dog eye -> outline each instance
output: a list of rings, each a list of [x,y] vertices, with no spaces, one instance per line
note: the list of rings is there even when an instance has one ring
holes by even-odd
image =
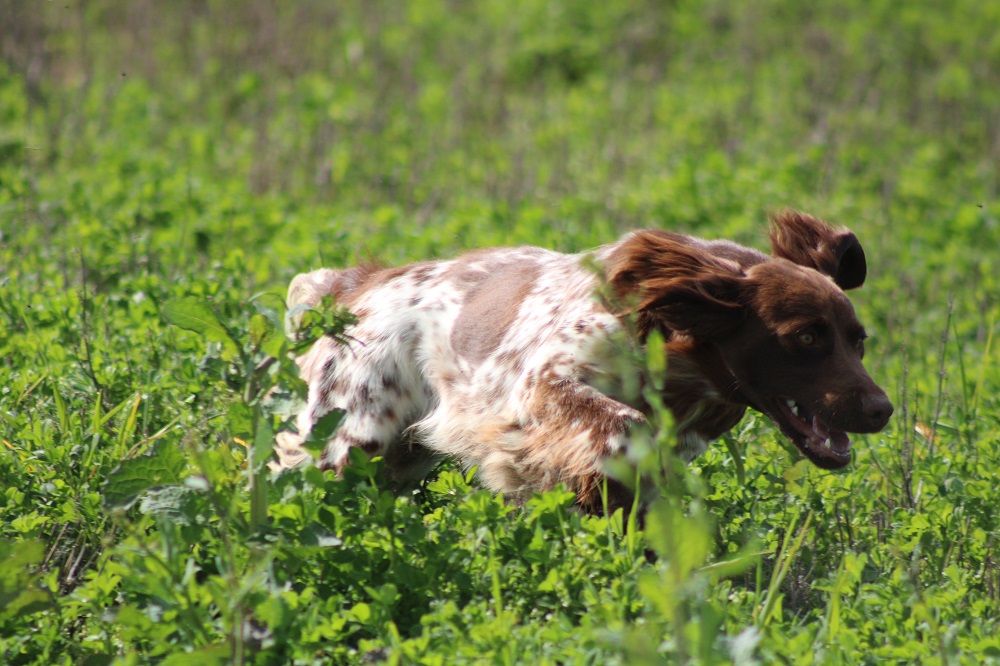
[[[815,333],[811,331],[804,331],[797,334],[797,338],[798,343],[804,346],[811,346],[815,344],[817,340]]]

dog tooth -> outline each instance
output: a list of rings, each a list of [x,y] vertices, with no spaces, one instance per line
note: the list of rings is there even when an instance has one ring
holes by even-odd
[[[824,440],[823,445],[826,449],[831,449],[832,444],[831,443],[831,439],[828,438]]]

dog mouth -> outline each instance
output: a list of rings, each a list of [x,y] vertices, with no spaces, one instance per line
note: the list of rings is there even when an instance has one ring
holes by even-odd
[[[774,402],[775,408],[768,411],[783,432],[810,461],[823,469],[839,469],[845,467],[851,460],[850,446],[851,442],[846,432],[833,428],[820,417],[806,406],[790,398],[781,397]]]

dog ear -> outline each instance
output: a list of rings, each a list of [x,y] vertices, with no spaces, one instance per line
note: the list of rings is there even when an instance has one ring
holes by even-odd
[[[745,317],[743,292],[745,282],[739,269],[692,244],[688,237],[655,230],[645,230],[634,233],[622,241],[611,255],[606,265],[607,279],[619,304],[616,308],[620,314],[633,313],[637,315],[640,335],[644,336],[654,328],[682,332],[698,339],[717,338],[733,330]]]
[[[796,211],[788,210],[772,215],[770,235],[773,256],[787,259],[797,264],[815,269],[831,277],[842,289],[847,290],[859,287],[864,283],[867,271],[864,251],[856,236],[847,229],[835,229],[817,218]]]

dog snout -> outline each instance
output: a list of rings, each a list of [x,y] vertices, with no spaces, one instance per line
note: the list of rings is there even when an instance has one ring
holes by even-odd
[[[868,426],[873,433],[883,429],[894,411],[894,407],[886,395],[882,391],[877,393],[865,395],[862,399],[862,412]]]

